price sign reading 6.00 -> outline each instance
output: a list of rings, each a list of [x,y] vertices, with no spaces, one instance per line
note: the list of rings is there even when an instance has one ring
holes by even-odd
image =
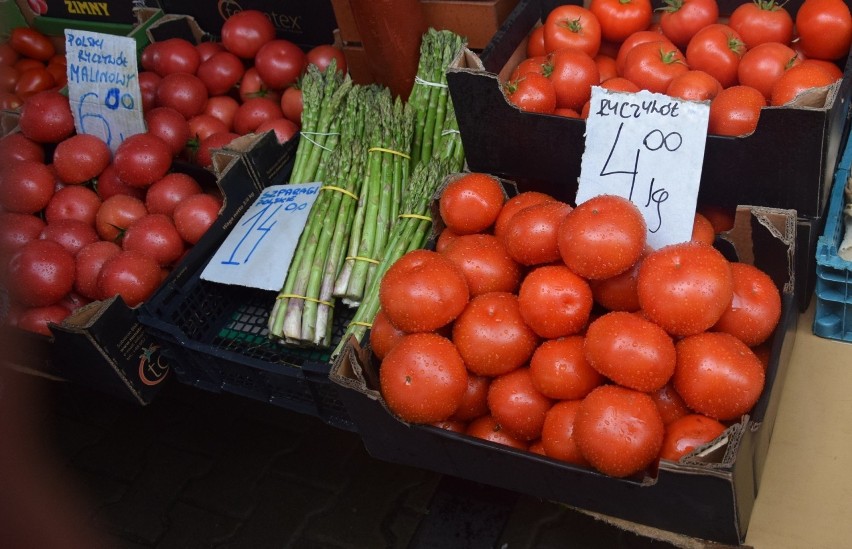
[[[709,104],[684,101],[653,92],[621,93],[593,87],[587,123],[586,140],[576,201],[577,205],[599,194],[614,194],[630,199],[642,212],[648,228],[648,243],[655,249],[674,243],[689,240],[691,236],[704,152],[709,112]]]

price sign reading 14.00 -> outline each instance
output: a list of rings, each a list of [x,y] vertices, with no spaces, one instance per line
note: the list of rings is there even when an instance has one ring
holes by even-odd
[[[642,212],[648,228],[648,244],[655,249],[690,239],[701,173],[709,114],[709,104],[682,101],[665,95],[644,91],[636,93],[620,93],[594,87],[587,121],[586,140],[576,201],[577,205],[599,194],[613,194],[629,198]]]

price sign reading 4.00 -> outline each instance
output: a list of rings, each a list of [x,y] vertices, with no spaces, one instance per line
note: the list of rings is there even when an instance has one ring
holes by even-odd
[[[703,161],[709,112],[709,104],[685,101],[646,91],[635,93],[613,92],[594,86],[587,123],[585,149],[581,165],[581,172],[576,200],[577,205],[599,194],[613,194],[629,198],[642,212],[648,228],[648,243],[655,249],[674,243],[689,240],[691,235]]]

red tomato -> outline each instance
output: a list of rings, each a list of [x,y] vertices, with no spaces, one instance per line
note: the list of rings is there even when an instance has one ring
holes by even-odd
[[[214,133],[201,141],[195,154],[195,162],[202,167],[209,167],[212,163],[212,152],[217,149],[226,148],[230,142],[239,137],[238,134],[231,132],[225,132],[223,133]]]
[[[546,52],[551,53],[561,49],[568,48],[579,50],[593,57],[597,54],[601,43],[601,26],[596,16],[590,10],[578,5],[565,4],[555,7],[548,15],[544,23],[544,41]]]
[[[140,55],[140,65],[143,70],[153,72],[159,54],[159,50],[161,43],[157,42],[151,42],[143,49]]]
[[[306,54],[295,43],[282,39],[275,39],[264,44],[257,53],[254,60],[255,66],[262,81],[273,90],[281,90],[295,83],[304,70],[307,64]]]
[[[666,426],[680,418],[691,413],[681,397],[677,392],[670,381],[666,385],[650,394],[656,405],[663,421]]]
[[[150,297],[160,284],[162,279],[160,268],[156,261],[138,252],[132,251],[122,251],[105,261],[98,275],[97,284],[100,295],[107,297],[118,295],[130,307],[136,307]]]
[[[279,118],[267,120],[258,125],[254,132],[260,134],[270,131],[274,132],[276,139],[280,145],[291,139],[299,133],[299,127],[292,121],[283,117]]]
[[[766,101],[762,93],[758,90],[749,86],[737,85],[722,90],[712,101],[710,107],[710,116],[708,126],[708,134],[735,136],[748,135],[756,130],[762,108],[766,105]]]
[[[56,63],[50,63],[44,68],[51,76],[54,82],[54,86],[61,88],[67,84],[67,65]]]
[[[13,93],[9,92],[0,92],[0,110],[15,111],[19,109],[24,102]]]
[[[577,335],[544,341],[535,351],[530,360],[529,368],[534,386],[543,394],[551,399],[569,400],[582,399],[592,390],[604,382],[604,377],[593,368],[585,358],[584,349],[584,337]]]
[[[298,125],[301,125],[301,118],[303,110],[302,92],[299,87],[294,85],[286,88],[282,94],[280,102],[282,111],[285,117]]]
[[[652,20],[653,10],[650,0],[590,0],[589,9],[597,18],[600,24],[602,38],[608,41],[618,43],[622,42],[633,33],[647,29]]]
[[[665,0],[660,21],[660,26],[663,34],[671,40],[674,45],[681,48],[686,47],[693,36],[701,29],[711,24],[716,23],[719,16],[719,10],[716,0]]]
[[[196,44],[195,47],[199,55],[199,59],[202,63],[217,53],[225,50],[224,46],[219,42],[206,41]]]
[[[686,49],[686,61],[690,68],[704,71],[716,78],[724,88],[735,85],[738,81],[737,71],[740,60],[747,49],[742,39],[730,26],[717,23],[703,28],[694,35]]]
[[[596,280],[589,280],[595,302],[609,311],[623,311],[634,312],[640,309],[637,286],[638,275],[642,259],[640,258],[633,266],[626,271],[613,277]]]
[[[570,269],[562,265],[544,265],[536,268],[528,273],[521,284],[518,294],[518,302],[522,319],[540,338],[556,338],[578,333],[586,327],[593,306],[593,295],[588,283]]]
[[[665,93],[670,96],[690,101],[708,101],[713,99],[722,90],[722,86],[716,78],[706,72],[699,70],[689,70],[674,77],[669,84]]]
[[[468,435],[484,440],[522,450],[526,450],[528,446],[526,442],[519,439],[508,433],[496,419],[489,415],[485,415],[470,422],[465,432]]]
[[[261,78],[258,71],[254,66],[245,71],[239,85],[239,97],[242,102],[254,97],[265,97],[274,101],[280,101],[280,96],[279,92],[271,89]]]
[[[49,328],[49,323],[60,324],[70,313],[69,309],[62,305],[56,304],[40,307],[35,307],[29,308],[21,312],[17,322],[17,327],[52,338],[53,334]]]
[[[75,131],[74,120],[70,108],[68,98],[57,91],[48,90],[36,94],[27,99],[23,104],[20,112],[19,125],[22,133],[30,139],[38,143],[57,143],[70,136]]]
[[[15,87],[20,73],[18,69],[9,65],[0,65],[0,91],[5,92],[14,92]]]
[[[654,401],[645,393],[614,385],[604,385],[591,391],[581,402],[574,421],[573,437],[583,456],[593,467],[605,474],[616,477],[626,477],[639,472],[651,465],[657,457],[663,441],[665,428]]]
[[[98,235],[93,226],[87,222],[74,219],[61,219],[47,224],[38,237],[44,240],[51,240],[60,244],[74,256],[82,248],[86,245],[99,240]]]
[[[790,103],[799,95],[809,90],[830,85],[836,81],[835,75],[818,65],[803,62],[800,64],[789,68],[773,85],[770,97],[770,106],[781,106]]]
[[[209,96],[207,88],[200,78],[193,74],[181,73],[172,73],[163,77],[157,90],[157,105],[163,107],[170,107],[182,114],[186,120],[203,112]]]
[[[799,46],[805,55],[810,58],[833,60],[844,58],[848,55],[852,41],[852,16],[846,3],[841,0],[805,0],[797,12],[795,19],[795,25],[798,36]]]
[[[673,461],[678,461],[682,457],[699,447],[714,440],[722,434],[726,429],[724,425],[712,418],[699,414],[689,414],[667,425],[665,434],[659,458]]]
[[[414,423],[430,423],[447,419],[454,413],[461,403],[467,387],[467,373],[461,357],[450,340],[433,333],[417,333],[404,336],[387,354],[382,362],[379,374],[382,395],[389,409],[403,420]]]
[[[754,406],[762,392],[765,380],[763,365],[751,349],[734,336],[721,332],[706,332],[682,338],[676,345],[677,353],[677,364],[673,378],[674,386],[690,409],[722,421],[736,419]]]
[[[543,56],[547,54],[544,39],[544,25],[538,25],[529,33],[526,49],[526,57],[530,58],[532,57]]]
[[[174,208],[173,215],[175,226],[182,239],[189,244],[193,245],[197,243],[217,219],[223,204],[221,199],[206,193],[199,193],[188,197]]]
[[[734,294],[731,303],[714,326],[712,330],[730,333],[750,347],[754,347],[766,341],[774,331],[781,316],[781,297],[777,286],[765,272],[752,265],[737,262],[731,264]]]
[[[492,292],[473,297],[453,324],[452,339],[469,370],[477,375],[496,376],[509,372],[528,362],[538,344],[538,337],[524,322],[519,310],[518,299],[515,295],[505,292]]]
[[[460,236],[455,233],[451,230],[445,227],[440,233],[436,242],[435,247],[435,251],[441,253],[445,253],[446,249],[454,240]]]
[[[793,37],[793,20],[789,12],[784,8],[783,3],[778,3],[774,0],[761,0],[741,4],[731,13],[728,24],[740,35],[747,48],[751,49],[760,44],[771,42],[789,44]]]
[[[379,360],[383,360],[387,354],[401,339],[406,333],[392,325],[384,312],[380,309],[373,320],[370,331],[370,345],[373,352]]]
[[[56,84],[55,80],[50,72],[45,67],[34,67],[20,72],[17,79],[14,90],[15,95],[24,101],[28,98],[40,92],[54,88]]]
[[[50,169],[42,163],[30,160],[20,160],[11,163],[0,171],[0,205],[5,211],[29,214],[34,214],[46,207],[54,193],[54,177]]]
[[[48,61],[56,54],[56,50],[53,44],[49,38],[37,30],[27,27],[17,27],[12,29],[8,39],[9,46],[19,54],[24,57],[35,59],[41,61]]]
[[[656,324],[629,312],[610,312],[592,321],[587,330],[584,348],[585,356],[592,367],[604,376],[623,386],[648,393],[657,390],[668,383],[675,369],[676,356],[674,343],[669,335]]]
[[[254,58],[262,46],[275,38],[275,30],[274,26],[266,14],[258,10],[242,10],[232,15],[224,22],[220,33],[223,46],[229,51],[241,58],[246,59]]]
[[[168,174],[148,187],[145,197],[145,205],[148,212],[152,214],[164,214],[171,217],[176,206],[191,196],[202,192],[202,188],[194,178],[184,173],[174,172]]]
[[[552,69],[552,65],[546,56],[538,56],[534,57],[529,57],[521,61],[512,72],[508,80],[516,80],[528,73],[535,73],[544,76],[549,76],[550,72]]]
[[[664,41],[668,42],[673,46],[663,34],[658,30],[646,30],[635,32],[622,42],[618,49],[616,56],[616,68],[618,75],[623,76],[627,54],[637,45],[648,42],[657,42]]]
[[[184,143],[187,149],[195,147],[202,141],[211,135],[218,133],[227,133],[230,129],[224,122],[212,115],[202,113],[191,118],[185,121],[188,128],[188,135],[192,137]]]
[[[451,419],[459,421],[467,422],[483,416],[489,415],[488,402],[488,392],[491,382],[491,378],[477,375],[472,373],[468,373],[468,378],[467,387],[461,403],[457,409],[451,417]]]
[[[7,42],[3,42],[5,43],[0,44],[0,66],[12,66],[18,59],[20,54]]]
[[[119,179],[114,165],[110,163],[102,172],[98,178],[96,187],[98,196],[101,200],[105,200],[110,197],[117,194],[122,194],[134,197],[140,199],[144,199],[146,189],[139,187],[135,187],[128,185]]]
[[[127,229],[122,240],[122,249],[136,251],[153,258],[160,266],[167,266],[175,264],[182,256],[184,251],[184,243],[171,219],[163,214],[148,214],[132,222]]]
[[[594,59],[598,68],[601,83],[608,81],[619,76],[618,73],[615,58],[610,56],[599,53]]]
[[[170,107],[156,107],[146,112],[145,117],[148,133],[160,138],[167,144],[173,156],[180,154],[184,149],[191,136],[190,128],[187,119],[178,111]]]
[[[557,107],[574,109],[579,111],[591,95],[591,87],[600,82],[600,75],[597,65],[592,56],[581,50],[569,48],[563,48],[552,53],[552,63],[553,67],[550,77],[556,92],[557,100]]]
[[[741,84],[753,87],[762,93],[766,99],[770,99],[773,86],[786,70],[802,62],[802,60],[791,47],[777,42],[766,42],[758,45],[746,52],[741,59],[738,68],[738,79]]]
[[[716,234],[720,234],[733,228],[735,219],[736,208],[712,205],[708,204],[698,205],[698,211],[710,221]]]
[[[166,75],[174,73],[182,73],[195,74],[199,67],[200,63],[200,55],[195,45],[185,39],[176,37],[170,38],[158,43],[157,54],[153,61],[153,70],[161,76],[165,77]]]
[[[730,304],[733,294],[733,282],[729,263],[719,251],[703,243],[691,241],[666,246],[650,253],[642,262],[637,283],[638,296],[642,309],[648,317],[674,336],[685,336],[699,333],[712,327]]]
[[[516,213],[524,208],[545,202],[554,202],[555,200],[552,196],[535,191],[526,191],[520,193],[506,201],[501,208],[497,218],[494,223],[494,233],[498,238],[502,238],[509,220]]]
[[[153,71],[143,71],[138,73],[138,80],[142,103],[143,112],[147,112],[156,106],[157,98],[157,91],[163,78]]]
[[[710,221],[700,213],[695,213],[691,240],[699,241],[712,246],[715,240],[715,231]]]
[[[449,183],[441,192],[439,203],[439,211],[442,219],[448,228],[458,235],[478,233],[486,230],[494,224],[505,200],[502,188],[498,180],[491,175],[480,173],[469,173],[458,178]]]
[[[113,242],[118,242],[132,222],[148,213],[142,200],[128,195],[116,194],[104,200],[97,212],[95,227],[101,239]]]
[[[113,162],[117,175],[124,183],[136,187],[147,187],[164,176],[170,168],[172,160],[172,151],[168,144],[160,138],[150,133],[139,133],[126,138],[116,149]]]
[[[550,263],[560,259],[560,255],[558,243],[558,230],[561,222],[568,215],[572,208],[567,203],[556,201],[529,206],[515,213],[508,221],[500,238],[512,258],[520,264],[529,266]]]
[[[442,327],[453,321],[464,310],[469,298],[468,286],[463,274],[457,266],[447,258],[436,252],[421,249],[408,252],[391,266],[381,280],[379,292],[381,307],[393,325],[406,332],[432,331]]]
[[[76,134],[64,140],[57,145],[53,155],[53,166],[59,178],[66,184],[81,184],[98,177],[110,162],[112,154],[105,142],[96,136],[88,134]]]
[[[647,228],[643,217],[637,206],[625,198],[614,195],[598,195],[577,206],[563,219],[558,229],[558,247],[561,258],[571,270],[581,276],[591,279],[603,279],[612,277],[626,271],[639,260],[645,249]]]
[[[466,422],[450,419],[441,421],[433,422],[429,424],[439,428],[458,433],[462,434],[466,431],[467,426]]]
[[[43,163],[45,159],[45,153],[43,147],[39,144],[28,138],[23,133],[15,132],[6,135],[0,138],[0,160],[5,166],[9,162],[19,160],[29,160]]]
[[[656,42],[646,42],[636,45],[627,53],[624,64],[623,76],[643,89],[659,93],[664,93],[673,79],[680,74],[687,72],[689,68],[683,55],[677,48],[667,41],[660,41]]]
[[[508,254],[501,241],[492,235],[486,234],[458,235],[441,253],[457,266],[464,275],[471,297],[494,291],[515,292],[518,288],[521,278],[521,267]]]
[[[45,222],[38,217],[30,214],[25,214],[5,211],[0,213],[0,261],[5,262],[11,254],[28,242],[38,239],[39,235],[45,226]]]
[[[541,436],[541,432],[547,412],[554,402],[538,391],[533,384],[531,376],[528,368],[518,368],[507,373],[497,376],[492,380],[488,389],[487,402],[491,414],[511,435],[522,440],[529,441],[537,439]]]
[[[255,97],[246,100],[238,109],[235,114],[233,126],[236,133],[243,135],[254,132],[261,123],[283,117],[283,113],[278,102],[264,97]]]
[[[343,50],[333,45],[327,44],[322,44],[314,47],[307,52],[305,65],[313,64],[319,68],[321,72],[325,72],[333,60],[336,66],[336,70],[344,74],[347,73],[347,63]]]
[[[541,439],[545,456],[582,466],[589,466],[588,462],[583,456],[574,438],[574,422],[581,403],[581,400],[564,400],[553,405],[546,415],[541,434]]]
[[[75,272],[74,291],[87,298],[95,300],[102,299],[110,296],[101,295],[97,284],[98,276],[105,262],[121,252],[121,247],[113,242],[99,240],[83,247],[75,256]]]
[[[239,102],[231,96],[215,96],[209,98],[203,114],[208,114],[213,116],[222,122],[226,127],[226,131],[230,132],[233,127],[233,122],[236,112],[239,107]]]
[[[242,78],[245,71],[245,67],[239,57],[227,51],[221,51],[213,54],[210,58],[200,63],[196,74],[206,87],[210,96],[222,95],[228,92],[236,86]]]
[[[503,87],[504,92],[509,102],[516,106],[523,111],[550,114],[556,109],[556,94],[555,89],[550,79],[542,75],[531,72],[516,79],[506,82]]]
[[[46,306],[57,302],[72,289],[75,275],[75,267],[73,255],[61,245],[51,240],[36,239],[25,244],[12,256],[8,263],[5,284],[13,300],[25,306],[34,307]]]

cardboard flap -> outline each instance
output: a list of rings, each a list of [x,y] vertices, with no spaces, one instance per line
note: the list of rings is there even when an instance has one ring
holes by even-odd
[[[161,41],[171,38],[182,38],[187,40],[192,43],[198,44],[204,40],[206,34],[201,28],[193,17],[185,15],[181,15],[165,14],[145,30],[150,42]]]

